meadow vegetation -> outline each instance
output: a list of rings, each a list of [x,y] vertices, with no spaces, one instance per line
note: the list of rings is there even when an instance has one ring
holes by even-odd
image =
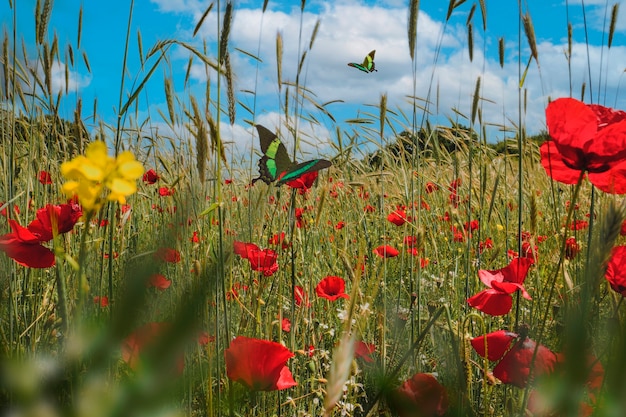
[[[60,45],[47,27],[53,1],[37,1],[37,57],[33,60],[13,44],[14,34],[3,34],[0,134],[1,197],[0,276],[0,350],[2,357],[0,408],[17,416],[139,416],[143,415],[238,416],[510,416],[621,416],[626,410],[626,312],[621,302],[626,294],[626,211],[621,194],[625,193],[626,113],[588,106],[574,99],[553,100],[547,111],[549,133],[530,139],[522,123],[509,129],[510,139],[495,145],[488,139],[481,115],[480,78],[472,105],[461,118],[469,125],[432,126],[422,121],[431,110],[412,100],[411,115],[389,108],[383,94],[375,111],[337,125],[330,158],[334,166],[280,187],[259,182],[251,186],[258,155],[243,163],[230,159],[219,131],[224,118],[233,125],[241,108],[252,121],[256,110],[240,105],[230,63],[229,31],[234,4],[213,2],[198,25],[216,24],[221,36],[217,56],[209,56],[178,40],[161,41],[140,58],[146,64],[145,77],[120,99],[118,124],[87,124],[80,99],[73,120],[63,120],[57,109],[66,92],[51,89],[51,63],[63,59],[68,68],[78,65],[79,45]],[[148,134],[132,119],[145,85],[166,60],[172,44],[183,48],[215,74],[217,88],[200,98],[174,96],[171,81],[166,78],[167,110],[158,117],[171,128],[171,135]],[[277,36],[278,88],[284,98],[283,142],[291,141],[302,123],[317,123],[311,112],[334,122],[333,114],[312,99],[300,77],[307,54],[302,53],[296,80],[281,79],[281,36]],[[408,3],[409,52],[414,61],[418,1]],[[522,42],[537,60],[532,24],[526,14]],[[478,20],[487,5],[451,1],[449,12],[466,6]],[[363,140],[377,145],[377,152],[363,156],[354,149]],[[205,21],[210,11],[219,11],[217,22]],[[183,126],[190,134],[176,136]]]

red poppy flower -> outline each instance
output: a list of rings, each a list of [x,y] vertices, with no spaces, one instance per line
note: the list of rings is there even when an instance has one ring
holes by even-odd
[[[349,295],[345,293],[345,282],[342,278],[335,276],[327,276],[318,283],[315,289],[316,293],[318,297],[325,298],[331,301],[335,301],[339,298],[349,299]]]
[[[388,402],[400,417],[428,417],[441,416],[445,414],[448,408],[448,400],[446,390],[437,380],[432,374],[424,373],[417,373],[407,380],[391,394]]]
[[[154,274],[150,276],[148,284],[149,286],[154,287],[160,290],[164,290],[170,287],[171,283],[171,280],[169,280],[164,276],[161,274]]]
[[[355,356],[362,359],[366,362],[370,363],[374,360],[371,356],[375,351],[376,347],[375,344],[362,342],[363,341],[357,341],[355,345]]]
[[[522,291],[523,298],[532,299],[523,286],[524,280],[533,261],[528,258],[516,258],[511,261],[509,265],[499,270],[487,271],[489,270],[479,270],[478,274],[481,281],[490,288],[475,295],[467,300],[468,304],[487,314],[498,316],[506,314],[509,312],[512,306],[512,299],[511,294],[518,290]]]
[[[295,211],[296,227],[301,228],[305,225],[303,218],[304,212],[305,212],[305,208],[296,208]]]
[[[479,221],[477,220],[471,220],[473,221],[465,222],[464,225],[464,229],[467,230],[471,231],[478,230],[479,226]]]
[[[364,208],[364,212],[369,213],[373,213],[375,211],[375,207],[372,206],[368,204]]]
[[[156,173],[154,169],[150,169],[143,174],[143,181],[148,184],[155,184],[160,178],[160,176]]]
[[[21,265],[34,268],[47,268],[55,265],[55,257],[53,252],[40,244],[40,239],[30,231],[20,225],[14,220],[7,220],[13,232],[0,236],[0,250],[4,251],[7,255]]]
[[[166,197],[164,196],[170,196],[174,195],[175,191],[172,187],[172,189],[165,187],[160,187],[158,191],[160,196]]]
[[[298,178],[287,182],[286,183],[289,187],[297,189],[306,190],[310,189],[318,176],[318,171],[314,171],[302,175]]]
[[[168,248],[162,247],[157,249],[155,253],[155,258],[168,263],[177,263],[181,261],[181,256],[179,251],[172,248]]]
[[[227,375],[231,380],[240,382],[252,391],[269,391],[286,389],[297,385],[290,371],[286,366],[287,360],[295,355],[279,343],[270,341],[238,336],[230,344],[224,353],[226,364]]]
[[[198,342],[201,346],[205,346],[209,344],[208,343],[216,341],[215,340],[215,336],[209,335],[207,331],[202,331],[198,337]]]
[[[588,221],[582,220],[575,220],[569,225],[569,229],[572,230],[583,230],[588,228]]]
[[[270,249],[258,250],[253,249],[248,259],[250,263],[252,270],[262,272],[264,276],[270,276],[274,274],[278,269],[277,258],[278,256],[276,252]]]
[[[290,332],[291,328],[291,323],[289,319],[287,318],[283,318],[281,322],[281,328],[283,332]]]
[[[592,354],[586,356],[586,366],[587,377],[584,385],[586,392],[582,390],[575,393],[581,399],[577,415],[579,417],[587,417],[593,415],[598,395],[604,380],[604,369],[601,362]],[[553,389],[544,390],[541,384],[531,391],[527,408],[534,416],[555,416],[559,414],[553,406],[555,405]],[[566,359],[563,354],[557,354],[559,361],[561,365]],[[552,385],[552,380],[547,383]]]
[[[432,182],[427,182],[425,185],[425,191],[428,195],[429,194],[435,191],[439,190],[439,186]]]
[[[570,237],[566,239],[565,258],[569,260],[571,260],[575,258],[580,251],[580,245],[579,245],[574,237]]]
[[[249,261],[251,266],[252,270],[262,272],[266,276],[272,276],[278,269],[277,258],[278,256],[276,252],[270,249],[265,249],[261,250],[256,244],[234,241],[234,253]]]
[[[304,304],[306,307],[310,307],[311,305],[308,298],[308,295],[304,289],[300,286],[295,286],[294,289],[294,297],[295,303],[298,307]]]
[[[109,304],[109,300],[107,296],[94,296],[93,299],[94,303],[98,305],[103,308],[108,306]]]
[[[268,239],[268,243],[271,245],[280,245],[281,249],[283,250],[287,249],[290,245],[289,244],[286,240],[286,236],[284,231],[279,234],[275,234]]]
[[[44,185],[48,185],[52,184],[52,179],[50,173],[46,171],[43,170],[39,172],[39,176],[38,179],[40,183]]]
[[[247,243],[239,241],[234,241],[233,244],[233,249],[234,253],[245,259],[248,259],[252,250],[260,250],[260,248],[256,245],[252,243]]]
[[[491,238],[486,238],[484,242],[479,242],[479,253],[482,253],[485,249],[489,249],[493,248],[493,242]]]
[[[471,345],[480,356],[485,357],[485,340],[487,348],[487,359],[493,362],[499,361],[492,374],[504,383],[523,388],[528,384],[531,363],[534,367],[532,374],[536,377],[553,372],[558,361],[557,355],[542,344],[538,348],[537,354],[533,365],[533,358],[536,342],[526,337],[520,337],[516,333],[500,330],[489,334],[471,339]]]
[[[79,205],[71,203],[69,204],[53,205],[49,204],[37,211],[35,219],[27,226],[28,230],[42,242],[53,240],[53,225],[57,229],[56,233],[61,234],[71,231],[76,223],[82,215],[82,211]]]
[[[458,188],[461,184],[461,180],[462,179],[458,178],[451,182],[448,188],[448,189],[450,193],[448,197],[450,203],[454,208],[458,207],[460,200],[459,196],[458,195]]]
[[[618,246],[613,248],[610,260],[609,260],[605,274],[605,277],[608,281],[612,289],[626,298],[626,246]]]
[[[398,208],[398,209],[394,211],[388,215],[387,220],[396,225],[397,226],[402,226],[407,220],[407,218],[406,213],[404,209]]]
[[[131,369],[136,370],[140,364],[142,352],[154,344],[170,326],[168,323],[151,322],[137,329],[132,333],[126,337],[122,343],[122,358],[128,365]],[[182,373],[184,366],[184,355],[180,355],[176,362],[176,370],[178,374]]]
[[[540,148],[542,165],[552,179],[567,184],[576,184],[582,172],[587,172],[590,182],[607,193],[622,194],[626,193],[626,112],[618,111],[598,105],[587,105],[577,100],[569,98],[560,98],[550,103],[546,109],[546,120],[551,140],[545,142]]]
[[[373,250],[373,253],[383,258],[390,258],[395,257],[399,255],[399,251],[396,249],[390,246],[386,245],[383,245],[378,247]]]

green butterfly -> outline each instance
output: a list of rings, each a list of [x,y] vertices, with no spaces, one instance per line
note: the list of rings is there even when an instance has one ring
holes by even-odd
[[[260,141],[261,149],[264,154],[258,163],[260,176],[252,180],[253,185],[256,181],[261,180],[268,185],[275,181],[277,186],[296,179],[307,173],[321,170],[332,165],[330,161],[323,159],[316,159],[296,164],[290,158],[284,145],[276,135],[262,125],[256,125]]]
[[[376,51],[374,50],[373,50],[366,56],[362,64],[354,63],[348,63],[348,66],[354,67],[364,72],[369,73],[373,72],[374,71],[378,71],[375,69],[374,56]]]

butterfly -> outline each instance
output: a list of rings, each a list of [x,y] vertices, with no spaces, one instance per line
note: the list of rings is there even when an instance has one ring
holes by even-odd
[[[256,124],[259,137],[261,149],[264,154],[258,163],[260,176],[252,180],[253,185],[256,181],[261,180],[268,185],[275,181],[277,186],[299,178],[304,174],[321,170],[332,165],[330,161],[323,159],[316,159],[296,164],[289,157],[285,146],[275,134],[263,126]]]
[[[358,69],[364,72],[369,73],[373,72],[374,71],[378,71],[375,69],[374,56],[376,51],[372,50],[365,58],[362,64],[354,63],[348,63],[347,65]]]

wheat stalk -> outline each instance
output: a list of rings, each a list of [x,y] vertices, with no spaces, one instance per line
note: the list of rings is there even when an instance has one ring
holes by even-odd
[[[527,37],[528,42],[531,52],[532,57],[538,62],[538,49],[537,49],[535,33],[530,14],[527,13],[522,17],[524,30]]]
[[[173,90],[172,81],[170,77],[166,78],[164,83],[165,91],[166,102],[168,110],[170,121],[173,127],[176,123],[176,117],[174,108],[173,95]]]
[[[276,50],[277,70],[277,74],[278,90],[281,91],[282,81],[282,65],[283,47],[283,43],[282,34],[279,32],[277,32],[276,39]]]
[[[46,34],[50,19],[52,10],[52,0],[45,0],[39,18],[39,22],[37,36],[37,40],[39,44],[43,44],[44,38]]]
[[[419,9],[419,0],[411,0],[409,7],[408,32],[408,37],[410,54],[411,60],[414,60],[415,56],[416,41],[417,33],[417,28]]]
[[[619,9],[619,3],[615,3],[612,8],[610,26],[608,38],[608,48],[611,48],[617,20]]]

